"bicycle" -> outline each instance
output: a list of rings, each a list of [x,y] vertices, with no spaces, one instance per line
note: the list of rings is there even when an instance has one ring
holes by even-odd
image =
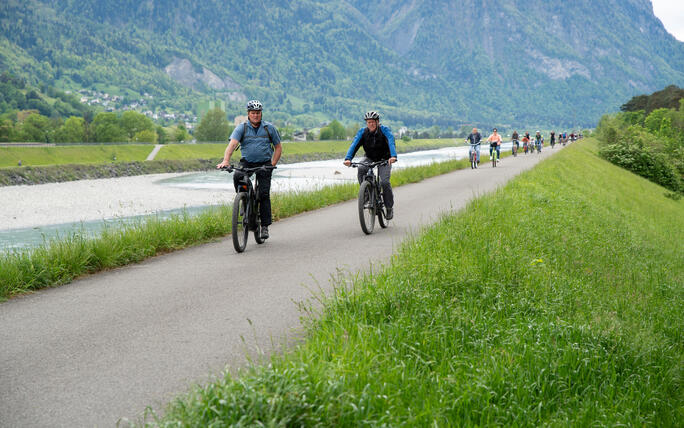
[[[499,157],[499,153],[497,149],[499,147],[497,146],[491,146],[490,144],[490,157],[492,161],[492,166],[495,168]]]
[[[469,160],[471,164],[471,169],[477,169],[478,165],[477,153],[476,148],[479,144],[480,143],[476,144],[469,144],[470,148],[469,153]]]
[[[239,171],[245,174],[238,183],[238,191],[234,199],[232,215],[232,239],[235,250],[240,253],[245,250],[250,230],[254,232],[254,237],[257,244],[262,244],[266,241],[261,238],[261,230],[260,207],[257,199],[258,191],[258,184],[255,180],[251,180],[252,174],[260,170],[265,171],[275,169],[277,167],[265,165],[258,167],[246,168],[229,165],[220,169],[228,172]]]
[[[518,140],[512,140],[512,155],[515,157],[517,157],[517,153],[519,145],[519,144]]]
[[[358,206],[359,218],[362,231],[368,235],[373,233],[376,215],[381,228],[388,228],[389,222],[386,218],[386,208],[384,204],[382,187],[378,178],[374,171],[376,167],[389,164],[387,160],[381,160],[369,164],[352,162],[350,166],[354,167],[363,166],[368,167],[368,171],[364,177],[360,187],[358,199]]]

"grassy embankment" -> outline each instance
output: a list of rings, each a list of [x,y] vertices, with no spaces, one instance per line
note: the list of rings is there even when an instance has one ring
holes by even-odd
[[[683,202],[666,198],[664,189],[596,157],[596,140],[586,140],[572,146],[512,181],[502,190],[472,202],[464,211],[446,217],[410,242],[404,244],[389,266],[369,276],[340,283],[319,314],[308,321],[307,340],[284,355],[274,355],[268,366],[259,365],[199,389],[173,403],[162,419],[151,422],[163,426],[436,426],[484,425],[495,426],[677,426],[684,416],[684,251]]]
[[[140,261],[156,255],[184,248],[218,238],[230,233],[232,211],[230,205],[211,209],[197,216],[179,215],[167,220],[152,217],[136,224],[106,229],[98,238],[87,238],[77,234],[48,242],[35,249],[0,255],[0,300],[28,291],[64,284],[83,274],[92,273]],[[327,186],[319,190],[284,194],[273,194],[272,199],[272,211],[275,220],[358,197],[358,184],[350,183],[336,186]],[[457,160],[425,166],[396,170],[392,175],[392,186],[398,186],[466,167],[467,161]]]
[[[6,168],[17,167],[19,161],[22,160],[22,166],[37,166],[79,164],[88,164],[144,161],[155,146],[147,144],[105,145],[89,144],[73,146],[35,147],[26,146],[16,147],[0,147],[0,168]],[[218,159],[222,158],[227,144],[172,144],[164,145],[158,154],[155,160]],[[349,147],[350,141],[313,141],[309,142],[286,142],[285,156],[315,155],[328,156],[344,154]],[[414,140],[407,142],[397,141],[397,150],[401,152],[451,146],[462,142],[455,139],[434,139],[432,140]]]
[[[70,181],[84,179],[104,178],[148,174],[206,170],[212,168],[223,156],[226,144],[176,144],[163,146],[154,161],[144,161],[154,146],[148,144],[144,145],[94,145],[43,147],[0,147],[0,186]],[[341,158],[349,147],[350,141],[287,142],[280,162],[287,163],[315,160]],[[397,141],[397,152],[402,153],[452,146],[460,142],[452,139],[437,139],[435,140],[414,140],[407,142]],[[232,157],[239,160],[239,151]],[[21,159],[22,167],[16,166]]]

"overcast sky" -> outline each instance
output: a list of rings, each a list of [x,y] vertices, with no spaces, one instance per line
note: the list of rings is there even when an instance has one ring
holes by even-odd
[[[662,21],[667,31],[680,41],[684,41],[684,0],[652,0],[654,14]]]

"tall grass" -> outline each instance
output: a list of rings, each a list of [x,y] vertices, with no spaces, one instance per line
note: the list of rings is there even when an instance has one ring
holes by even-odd
[[[179,215],[165,221],[155,217],[131,225],[107,229],[97,238],[89,238],[79,234],[74,234],[47,242],[36,249],[10,253],[0,254],[0,300],[28,291],[64,284],[83,274],[92,273],[141,261],[150,257],[212,240],[231,233],[231,206],[222,206],[195,216]],[[272,212],[275,220],[358,197],[358,184],[350,183],[324,187],[319,190],[286,194],[273,194],[272,199]],[[448,161],[427,166],[401,169],[394,172],[391,183],[396,186],[416,181],[465,167],[465,161]]]
[[[151,426],[476,426],[679,426],[684,415],[684,301],[683,202],[665,198],[663,189],[597,158],[594,140],[575,144],[516,179],[500,191],[472,202],[463,212],[450,215],[402,247],[386,269],[353,281],[341,278],[320,312],[308,319],[306,341],[287,353],[274,355],[267,366],[253,366],[236,377],[229,375],[176,401],[167,410],[164,417],[150,421]]]

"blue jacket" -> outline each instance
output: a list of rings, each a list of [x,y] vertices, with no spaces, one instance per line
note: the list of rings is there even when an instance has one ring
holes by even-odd
[[[355,155],[359,148],[363,147],[367,158],[374,161],[389,159],[391,157],[397,157],[394,137],[390,129],[383,125],[379,125],[378,130],[374,133],[370,133],[367,128],[361,128],[357,133],[345,157],[345,160],[351,160]]]

